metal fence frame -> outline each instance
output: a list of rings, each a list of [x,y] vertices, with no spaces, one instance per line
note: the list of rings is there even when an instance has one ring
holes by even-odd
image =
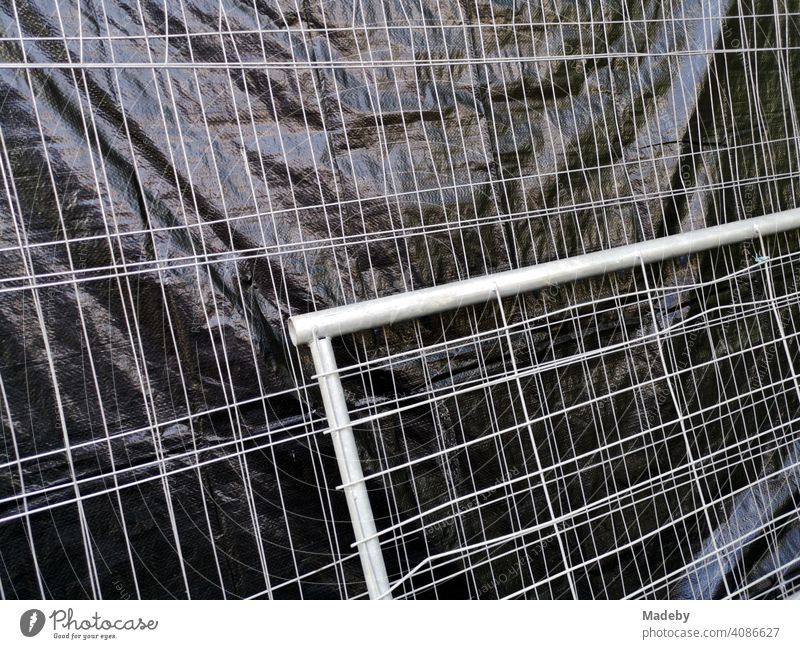
[[[743,220],[517,269],[291,317],[288,322],[289,335],[295,346],[308,345],[311,352],[340,474],[370,599],[392,599],[391,589],[353,432],[331,340],[335,337],[440,313],[582,279],[614,272],[800,228],[800,208]]]

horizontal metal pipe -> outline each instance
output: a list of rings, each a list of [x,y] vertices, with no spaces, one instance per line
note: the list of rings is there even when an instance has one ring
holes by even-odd
[[[464,306],[486,302],[496,296],[506,297],[576,280],[627,269],[642,263],[652,263],[739,242],[761,234],[765,236],[800,228],[800,209],[785,211],[591,253],[484,276],[291,317],[288,323],[289,334],[295,345],[308,344],[315,338],[334,337],[457,309]]]

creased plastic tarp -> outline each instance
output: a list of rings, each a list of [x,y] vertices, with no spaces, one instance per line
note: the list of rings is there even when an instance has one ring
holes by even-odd
[[[364,589],[336,470],[308,357],[293,350],[285,330],[287,316],[796,206],[795,91],[798,30],[769,3],[474,2],[224,2],[136,3],[83,1],[0,3],[0,118],[3,180],[0,222],[0,353],[2,445],[0,449],[0,584],[6,597],[339,597],[359,595]],[[675,553],[600,564],[576,584],[581,597],[620,597],[761,525],[764,513],[789,511],[798,495],[796,472],[776,487],[742,497],[706,525],[652,532],[669,520],[656,508],[639,512],[639,534],[654,532],[652,547],[675,547]],[[719,597],[745,583],[796,556],[800,539],[795,517],[774,528],[774,547],[743,551],[737,566],[710,562],[654,591],[653,596]],[[739,487],[793,461],[791,448],[728,478]],[[386,385],[386,397],[420,388],[421,374],[400,374]],[[798,399],[790,394],[770,412],[785,422],[796,417]],[[597,529],[595,541],[610,550],[618,540],[610,529]],[[456,540],[444,530],[433,542],[436,550],[453,549]],[[439,595],[464,598],[470,591],[458,580]],[[449,321],[453,335],[468,334],[467,318]],[[708,355],[710,342],[700,337],[688,354]],[[640,426],[633,417],[617,423],[623,434]],[[411,540],[408,550],[423,562],[426,550]],[[347,393],[354,406],[362,396],[356,381]],[[417,487],[433,493],[442,486],[433,478]],[[438,323],[424,322],[421,329],[435,339]],[[422,427],[414,439],[436,448]],[[710,499],[727,484],[705,484]],[[512,577],[499,595],[522,587]],[[478,416],[471,424],[477,436],[486,425]],[[555,584],[554,596],[569,596],[563,584]],[[793,371],[778,360],[775,372]]]

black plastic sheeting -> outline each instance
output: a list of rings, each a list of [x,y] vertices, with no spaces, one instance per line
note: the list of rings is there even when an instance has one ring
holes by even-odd
[[[61,597],[345,597],[364,590],[330,444],[307,356],[294,350],[284,328],[287,316],[797,206],[797,68],[800,31],[789,3],[691,2],[340,1],[312,2],[61,2],[0,1],[0,143],[3,184],[0,205],[0,431],[0,586],[10,598]],[[770,490],[748,492],[714,522],[661,533],[652,544],[677,548],[671,556],[605,564],[578,584],[580,597],[619,597],[647,583],[647,575],[664,575],[755,527],[767,512],[789,512],[799,495],[797,478],[782,477]],[[775,526],[769,547],[747,546],[735,565],[712,563],[650,594],[661,597],[719,597],[784,563],[800,551],[800,529],[794,516]],[[792,445],[748,470],[703,486],[711,497],[796,461]],[[422,385],[420,373],[406,372],[383,384],[387,397]],[[772,405],[772,416],[787,422],[797,417],[798,400],[791,395]],[[641,534],[667,522],[657,508],[639,513]],[[438,592],[441,597],[477,595],[458,580]],[[716,272],[714,254],[684,265]],[[706,440],[712,447],[730,433],[710,426]],[[687,355],[708,355],[711,343],[701,337]],[[433,542],[441,551],[455,546],[445,529]],[[454,335],[468,330],[467,317],[447,321]],[[439,322],[422,322],[422,333],[434,340]],[[613,532],[597,530],[601,544],[613,549]],[[622,435],[639,425],[633,418],[617,423]],[[425,549],[412,539],[408,551],[423,561]],[[348,393],[354,405],[363,397],[356,381]],[[789,376],[793,368],[776,360],[774,371]],[[469,425],[477,436],[486,424],[478,416]],[[553,596],[570,595],[556,584]]]

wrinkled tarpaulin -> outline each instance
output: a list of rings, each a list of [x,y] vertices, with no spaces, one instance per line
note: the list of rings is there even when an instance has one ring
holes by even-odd
[[[290,315],[797,206],[799,134],[795,98],[800,26],[791,2],[559,2],[470,1],[152,2],[3,0],[0,4],[0,378],[0,586],[5,597],[345,597],[364,592],[350,528],[308,360],[289,345],[284,323]],[[796,471],[780,477],[768,500],[751,491],[710,530],[702,524],[657,540],[680,551],[648,558],[651,576],[671,573],[717,539],[736,538],[762,511],[790,512],[798,490]],[[729,567],[736,584],[797,556],[800,536],[795,515]],[[703,577],[679,575],[654,595],[721,596],[721,577],[711,565]],[[632,561],[621,579],[580,583],[580,595],[618,597],[642,587],[647,579]],[[420,374],[401,374],[381,384],[387,395],[414,391]],[[774,413],[787,422],[797,417],[798,399],[787,391]],[[792,459],[792,445],[764,460],[755,475]],[[495,595],[457,582],[439,596]],[[454,335],[470,331],[466,314],[450,322]],[[639,520],[645,531],[665,522],[652,514]],[[410,541],[411,565],[425,558],[422,548]],[[421,336],[435,338],[438,323],[421,323]],[[728,477],[737,486],[755,478],[739,472]],[[692,353],[705,354],[711,342],[699,338]],[[349,395],[355,406],[363,397],[355,381]]]

